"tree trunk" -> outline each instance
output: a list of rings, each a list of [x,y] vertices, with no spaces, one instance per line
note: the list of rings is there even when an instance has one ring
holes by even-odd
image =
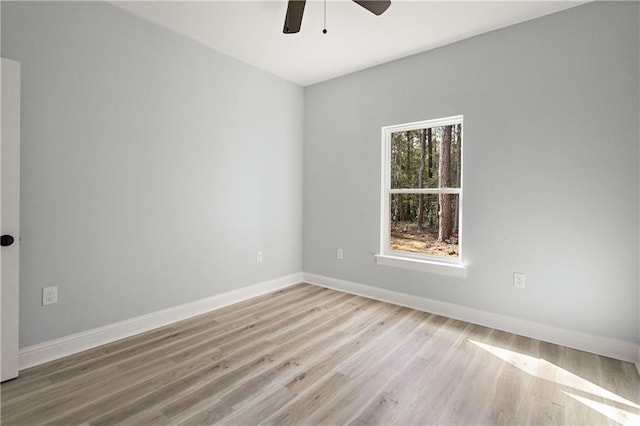
[[[450,187],[451,183],[450,172],[451,140],[452,132],[452,126],[445,126],[444,129],[440,146],[439,173],[439,187],[442,188]],[[453,225],[451,203],[451,194],[439,194],[440,203],[439,230],[438,241],[444,241],[451,238]]]
[[[456,169],[456,178],[457,186],[461,187],[461,165],[462,158],[461,154],[462,142],[461,123],[456,126],[456,153],[455,151],[457,168]],[[453,220],[454,220],[452,233],[457,235],[459,226],[459,197],[455,204]]]
[[[421,188],[423,187],[423,176],[425,167],[426,145],[426,129],[421,129],[420,160],[420,166],[418,174],[418,187]],[[419,194],[418,199],[418,205],[417,222],[418,232],[423,233],[424,211],[424,194]]]
[[[432,134],[432,130],[430,127],[428,130],[427,128],[428,160],[428,178],[432,178],[433,176],[433,151]]]
[[[427,141],[426,139],[428,151],[427,156],[428,156],[427,169],[427,175],[430,180],[433,176],[433,151],[432,132],[432,128],[428,128],[427,131]],[[428,219],[428,226],[433,229],[434,223],[434,217],[436,212],[432,212],[432,204],[429,200],[428,207],[428,213],[427,211]]]
[[[407,132],[406,135],[407,149],[406,153],[407,155],[406,159],[405,180],[406,184],[410,183],[412,178],[411,173],[411,166],[412,136],[411,132]],[[409,221],[412,220],[411,202],[410,197],[404,197],[406,201],[405,221]]]

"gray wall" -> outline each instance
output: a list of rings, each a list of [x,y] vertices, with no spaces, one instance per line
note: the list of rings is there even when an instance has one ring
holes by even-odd
[[[303,89],[211,50],[104,3],[86,2],[11,3],[2,1],[2,55],[22,63],[22,226],[20,330],[22,347],[227,291],[302,270],[302,173]],[[59,304],[40,307],[40,291],[43,286],[59,286]],[[256,250],[264,250],[264,263],[256,264]]]
[[[393,290],[589,333],[637,342],[639,334],[638,315],[639,56],[638,3],[603,3],[582,6],[320,84],[305,88],[304,205],[304,271]],[[468,264],[468,278],[461,279],[374,265],[379,242],[380,127],[385,126],[464,113],[464,263]],[[526,272],[526,289],[519,290],[512,287],[512,272]],[[344,248],[344,261],[336,261],[336,247]]]

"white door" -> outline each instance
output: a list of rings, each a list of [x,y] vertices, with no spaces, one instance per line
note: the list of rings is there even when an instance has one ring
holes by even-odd
[[[0,233],[1,237],[0,258],[0,280],[1,352],[0,356],[1,372],[1,382],[18,376],[18,358],[19,338],[18,334],[19,284],[19,187],[20,165],[20,63],[2,57],[0,70],[1,78],[1,92],[0,185]]]

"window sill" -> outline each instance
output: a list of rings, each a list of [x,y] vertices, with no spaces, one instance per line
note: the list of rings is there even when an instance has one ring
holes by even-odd
[[[465,265],[440,262],[423,260],[404,257],[385,255],[379,254],[375,256],[376,264],[394,267],[414,270],[444,275],[460,278],[466,278],[467,269]]]

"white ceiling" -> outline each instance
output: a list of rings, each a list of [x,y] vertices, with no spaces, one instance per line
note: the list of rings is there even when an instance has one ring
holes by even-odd
[[[218,51],[300,85],[305,86],[438,47],[479,34],[549,14],[585,3],[585,1],[423,1],[393,0],[389,9],[382,16],[376,16],[349,0],[331,0],[327,2],[327,34],[322,33],[324,3],[320,0],[307,0],[301,31],[297,34],[282,34],[287,1],[137,1],[113,2],[116,6],[197,41]]]

